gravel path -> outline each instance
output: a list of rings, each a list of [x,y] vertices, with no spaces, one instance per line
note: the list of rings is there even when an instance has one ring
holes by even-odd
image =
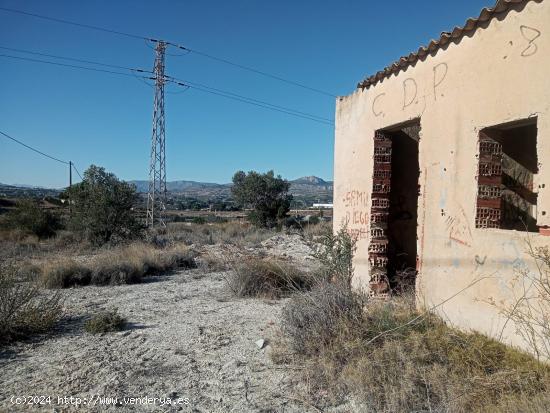
[[[87,287],[64,290],[66,308],[70,317],[53,335],[35,342],[18,344],[0,353],[0,411],[68,411],[251,412],[304,412],[317,410],[294,397],[298,379],[296,371],[273,364],[268,355],[270,342],[261,350],[256,342],[274,335],[283,302],[234,298],[227,291],[222,273],[206,273],[202,270],[192,270],[161,277],[153,277],[143,284],[108,287]],[[84,316],[115,306],[129,322],[127,329],[121,332],[93,336],[83,331]],[[9,400],[13,396],[51,396],[51,401],[42,406],[16,406]],[[148,401],[142,398],[170,398],[174,404],[162,404],[162,400]],[[132,406],[123,397],[139,397]],[[89,404],[76,408],[77,397]],[[100,398],[118,398],[118,404]]]

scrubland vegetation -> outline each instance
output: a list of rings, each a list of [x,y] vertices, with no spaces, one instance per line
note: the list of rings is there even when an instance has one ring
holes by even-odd
[[[354,272],[352,261],[356,246],[344,228],[334,236],[328,223],[312,221],[288,228],[312,246],[317,264],[307,269],[285,258],[256,253],[263,242],[282,230],[288,205],[285,182],[269,174],[236,174],[234,181],[241,184],[241,201],[255,206],[254,191],[273,189],[273,195],[251,215],[252,222],[210,222],[205,219],[171,223],[165,228],[144,231],[131,212],[133,190],[99,167],[86,172],[84,183],[67,195],[79,200],[70,221],[42,209],[31,201],[24,202],[1,218],[0,244],[3,262],[0,268],[0,341],[4,344],[50,331],[63,316],[63,303],[59,290],[89,285],[106,286],[139,283],[146,277],[199,266],[205,272],[221,272],[228,289],[238,298],[283,299],[280,324],[280,336],[273,345],[272,360],[282,365],[300,366],[311,406],[334,406],[353,398],[363,412],[546,412],[550,399],[550,366],[526,354],[480,334],[458,331],[433,314],[417,310],[412,296],[401,296],[383,300],[371,297],[352,287]],[[532,303],[527,292],[513,308],[501,307],[502,313],[515,322],[528,342],[534,343],[534,353],[543,358],[549,354],[550,253],[544,248],[530,250],[540,266],[537,274],[521,273],[522,279],[530,279],[543,295],[544,300]],[[84,330],[94,334],[122,330],[128,321],[115,310],[105,310],[85,317]],[[216,244],[230,250],[217,255],[208,248]],[[87,202],[90,192],[102,194],[93,202]],[[110,208],[125,212],[120,214],[109,214]]]
[[[467,333],[454,329],[434,314],[418,311],[415,307],[413,297],[396,297],[386,300],[372,298],[349,287],[353,274],[352,259],[355,243],[342,231],[336,236],[326,235],[320,258],[324,265],[323,273],[333,275],[320,277],[310,291],[296,293],[283,308],[281,325],[283,335],[273,356],[275,362],[305,365],[304,379],[308,384],[312,404],[338,404],[351,395],[360,402],[362,411],[389,412],[431,411],[436,412],[545,412],[550,398],[550,367],[526,354],[478,333]]]

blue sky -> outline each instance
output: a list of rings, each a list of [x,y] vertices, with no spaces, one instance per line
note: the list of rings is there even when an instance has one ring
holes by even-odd
[[[490,0],[436,1],[353,1],[285,0],[269,1],[237,0],[233,1],[99,0],[88,2],[62,0],[0,0],[0,6],[177,42],[209,54],[224,58],[340,95],[352,93],[357,82],[457,25],[462,25],[468,17],[477,17],[481,8],[494,5]],[[17,61],[0,57],[0,130],[58,158],[72,160],[81,172],[91,164],[101,165],[126,180],[147,178],[153,98],[151,87],[132,78]],[[166,97],[167,180],[180,179],[228,183],[236,170],[274,170],[289,179],[314,174],[330,181],[333,170],[333,127],[192,90],[176,94],[180,90],[168,87]],[[154,53],[146,42],[0,11],[0,46],[17,48],[126,66],[152,69]],[[167,56],[166,74],[332,119],[335,106],[334,99],[213,61],[192,53],[183,56]],[[65,166],[42,157],[0,136],[0,182],[59,187],[66,186],[68,172]],[[0,50],[0,54],[31,56]]]

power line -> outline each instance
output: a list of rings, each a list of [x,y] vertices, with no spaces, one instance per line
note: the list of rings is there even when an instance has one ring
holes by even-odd
[[[278,112],[324,124],[333,125],[333,121],[327,118],[323,118],[316,115],[310,114],[259,100],[219,89],[196,83],[181,81],[179,79],[169,76],[165,76],[165,81],[169,81],[180,86],[192,88],[204,92],[264,108]],[[89,67],[49,61],[45,60],[24,57],[0,54],[0,57],[15,59],[36,63],[40,63],[71,68],[120,75],[150,80],[156,80],[155,77],[136,76],[134,72],[142,70],[119,66],[117,67],[132,71],[132,73],[127,73],[108,70]],[[85,61],[94,64],[108,65],[103,63],[89,61]],[[82,59],[73,59],[79,61]]]
[[[173,46],[177,47],[183,50],[187,50],[195,54],[232,66],[251,72],[276,80],[299,87],[308,90],[334,98],[338,97],[334,93],[327,92],[317,88],[311,87],[295,81],[291,80],[257,69],[234,62],[227,59],[208,54],[204,52],[194,49],[189,48],[184,46],[178,45],[171,43],[167,43]]]
[[[123,66],[116,65],[93,61],[69,57],[50,54],[22,49],[0,46],[0,49],[2,49],[22,53],[29,54],[58,59],[73,61],[77,62],[90,64],[113,68],[127,70],[134,72],[143,73],[148,73],[152,74],[153,72],[149,70],[139,69]]]
[[[333,126],[333,123],[328,121],[318,119],[291,112],[283,109],[279,109],[274,107],[254,102],[245,98],[240,98],[232,96],[231,95],[195,86],[188,85],[184,83],[174,81],[170,81],[180,86],[186,87],[207,93],[223,97],[256,106],[275,111],[283,113],[297,117],[324,124]]]
[[[81,69],[86,70],[106,73],[127,76],[132,77],[136,77],[130,73],[117,72],[109,70],[88,67],[68,64],[64,63],[53,62],[44,60],[14,56],[10,55],[0,54],[0,57],[4,57],[8,58],[21,60],[33,62],[37,63],[41,63],[59,66],[77,69]],[[138,71],[138,69],[130,69],[128,70]]]
[[[204,57],[254,73],[295,86],[317,93],[336,98],[337,96],[333,93],[309,86],[299,82],[276,75],[245,65],[198,50],[175,43],[166,41],[166,44]],[[129,33],[97,26],[56,18],[4,7],[0,7],[0,10],[4,11],[33,17],[37,18],[70,25],[127,37],[154,42],[158,42],[160,40],[149,37]]]
[[[85,24],[67,20],[51,17],[9,8],[1,7],[0,6],[0,10],[29,16],[46,20],[54,21],[54,22],[66,24],[104,32],[115,34],[132,38],[149,40],[151,41],[155,41],[157,40],[138,35],[128,33],[120,31],[114,30],[92,25]]]
[[[182,82],[189,87],[198,89],[203,88],[226,95],[232,96],[236,98],[246,100],[263,105],[268,106],[274,109],[279,109],[285,111],[291,111],[297,114],[303,115],[309,118],[316,119],[329,122],[332,124],[333,120],[308,113],[299,111],[294,109],[290,109],[285,107],[273,104],[263,101],[257,99],[251,98],[231,92],[226,91],[205,85],[200,83],[184,80],[169,76],[166,77],[170,80],[173,80],[181,86],[180,82]]]
[[[77,173],[81,180],[83,181],[82,175],[80,173],[76,167],[74,163],[71,162],[71,164],[74,169]]]
[[[31,150],[44,156],[61,163],[65,164],[69,164],[69,162],[61,160],[57,158],[47,154],[24,143],[17,139],[1,131],[0,130],[0,134]]]
[[[0,134],[9,139],[35,152],[48,158],[63,164],[69,165],[71,167],[75,170],[82,181],[83,181],[82,175],[80,173],[73,162],[65,161],[57,158],[53,156],[47,154],[37,149],[32,147],[13,137],[1,131],[0,130]]]

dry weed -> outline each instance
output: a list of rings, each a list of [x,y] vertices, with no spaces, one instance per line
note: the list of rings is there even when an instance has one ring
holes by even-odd
[[[273,258],[268,258],[246,257],[232,264],[233,271],[226,279],[229,287],[234,294],[239,297],[250,297],[279,298],[293,292],[309,289],[313,285],[313,280],[312,276],[300,270],[287,262]]]
[[[36,334],[46,332],[52,328],[62,315],[62,308],[61,297],[57,294],[43,294],[34,283],[26,281],[17,281],[13,270],[3,269],[0,273],[0,343],[26,338]]]

